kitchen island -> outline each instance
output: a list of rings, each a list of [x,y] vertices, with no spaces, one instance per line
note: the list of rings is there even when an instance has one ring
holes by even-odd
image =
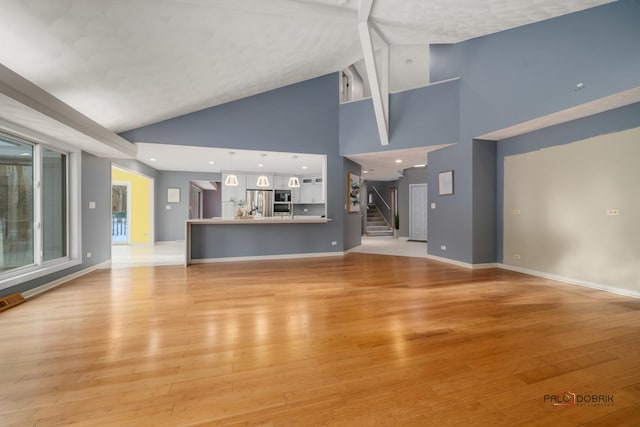
[[[283,258],[336,255],[342,254],[338,249],[338,240],[332,241],[327,229],[330,219],[318,216],[302,216],[296,217],[228,218],[196,219],[186,221],[185,239],[186,251],[185,265],[197,263],[236,260]]]

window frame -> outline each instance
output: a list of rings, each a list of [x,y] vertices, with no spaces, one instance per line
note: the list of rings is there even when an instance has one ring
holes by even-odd
[[[12,287],[82,264],[81,237],[81,190],[80,186],[81,162],[81,151],[56,142],[51,140],[41,140],[16,135],[0,128],[0,137],[23,144],[27,144],[33,146],[33,217],[32,227],[34,259],[33,263],[0,273],[0,290]],[[44,148],[66,155],[66,211],[67,237],[66,242],[68,255],[44,262],[43,245],[44,238],[42,225],[43,215],[43,191],[41,179],[43,170],[42,152]]]

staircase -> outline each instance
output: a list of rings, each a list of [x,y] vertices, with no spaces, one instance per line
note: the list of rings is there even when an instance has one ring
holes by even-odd
[[[387,223],[384,217],[379,210],[375,204],[369,204],[367,208],[367,215],[366,234],[369,236],[381,236],[394,237],[394,231],[392,227]]]

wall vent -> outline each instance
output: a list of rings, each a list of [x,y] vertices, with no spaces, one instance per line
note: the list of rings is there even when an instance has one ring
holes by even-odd
[[[0,312],[1,312],[7,309],[25,302],[24,297],[19,293],[15,293],[6,296],[0,299]]]

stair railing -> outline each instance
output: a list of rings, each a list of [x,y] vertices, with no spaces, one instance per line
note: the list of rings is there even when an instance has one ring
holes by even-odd
[[[380,199],[389,210],[390,212],[391,208],[384,199],[375,186],[371,186],[372,190],[373,189]]]

